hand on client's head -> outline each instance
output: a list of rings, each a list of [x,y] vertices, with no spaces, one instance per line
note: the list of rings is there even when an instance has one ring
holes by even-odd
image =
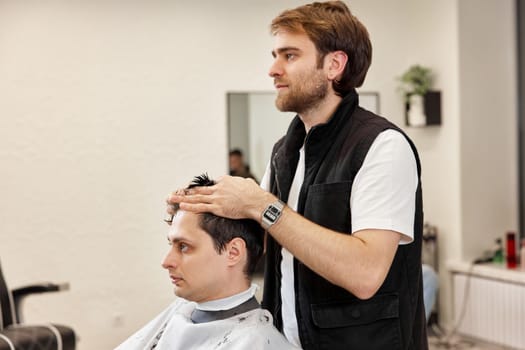
[[[176,213],[180,208],[179,203],[183,200],[179,200],[183,197],[191,193],[191,188],[195,187],[196,179],[185,188],[180,188],[172,192],[166,199],[167,208],[166,211],[167,213],[165,217],[164,221],[170,225],[172,224],[173,218]],[[194,178],[197,179],[204,176],[207,178],[207,173],[205,176],[204,174],[199,177]],[[211,181],[213,180],[208,180]]]

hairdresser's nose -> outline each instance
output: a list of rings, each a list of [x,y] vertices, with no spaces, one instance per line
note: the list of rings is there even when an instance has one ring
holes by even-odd
[[[284,70],[282,65],[280,61],[277,59],[275,59],[271,66],[270,66],[268,74],[269,74],[269,76],[273,78],[281,76],[284,74]]]

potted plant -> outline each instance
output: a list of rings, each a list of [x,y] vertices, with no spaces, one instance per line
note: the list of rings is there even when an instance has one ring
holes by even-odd
[[[430,69],[419,65],[412,65],[400,78],[401,84],[402,82],[401,88],[405,94],[405,95],[409,96],[414,94],[422,96],[429,91],[432,84],[432,73]]]
[[[406,114],[407,124],[410,126],[420,126],[427,125],[427,117],[425,114],[425,96],[429,93],[433,80],[432,72],[431,69],[418,65],[412,65],[399,79],[401,83],[400,88],[404,95],[407,108],[406,109]]]

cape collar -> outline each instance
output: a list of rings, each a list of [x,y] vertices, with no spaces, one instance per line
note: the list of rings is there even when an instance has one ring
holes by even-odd
[[[193,323],[202,323],[220,320],[226,319],[261,307],[255,297],[251,297],[251,298],[244,302],[239,305],[227,310],[218,310],[216,311],[196,309],[192,312],[191,317],[190,317]]]

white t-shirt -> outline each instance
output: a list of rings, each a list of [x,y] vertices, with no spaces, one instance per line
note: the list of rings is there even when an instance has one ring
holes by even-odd
[[[418,184],[418,178],[416,161],[409,143],[402,134],[394,130],[386,130],[379,134],[372,144],[353,182],[350,199],[352,233],[365,229],[379,229],[392,230],[402,234],[401,244],[407,244],[413,241],[413,228],[415,212],[415,197]],[[281,284],[283,331],[287,339],[296,346],[300,346],[295,308],[293,257],[284,247],[282,253],[281,271],[282,275]],[[304,180],[305,160],[303,147],[300,151],[300,157],[292,184],[287,205],[294,210],[297,210],[298,197]],[[271,174],[269,163],[261,183],[261,187],[269,191]]]

